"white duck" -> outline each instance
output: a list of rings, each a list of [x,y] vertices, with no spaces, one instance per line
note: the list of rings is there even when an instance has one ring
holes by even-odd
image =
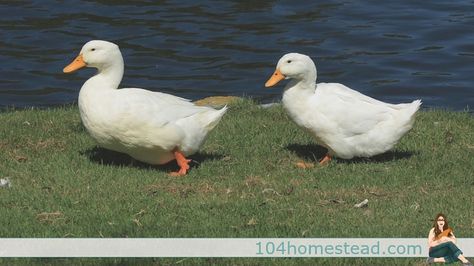
[[[85,44],[76,59],[62,70],[66,73],[70,73],[84,67],[93,67],[98,69],[98,73],[86,81],[80,90],[78,103],[82,122],[92,137],[97,141],[99,145],[108,149],[128,154],[135,159],[151,164],[163,164],[175,159],[180,167],[179,171],[171,174],[176,175],[185,175],[189,167],[186,157],[198,151],[210,130],[214,128],[226,111],[227,107],[218,110],[208,107],[197,106],[185,99],[163,93],[150,91],[138,88],[128,88],[118,89],[124,70],[124,62],[118,46],[110,42],[97,40],[93,40]]]
[[[348,159],[355,157],[368,157],[386,152],[392,148],[404,134],[410,130],[414,122],[416,112],[421,104],[421,100],[416,100],[411,103],[401,104],[389,104],[369,97],[338,83],[316,83],[317,73],[315,65],[311,58],[305,55],[296,53],[290,53],[283,56],[279,61],[274,73],[264,86],[268,87],[273,86],[283,79],[292,79],[285,87],[282,100],[283,105],[289,115],[296,124],[312,133],[316,141],[328,149],[328,153],[319,163],[324,164],[330,161],[332,156]]]

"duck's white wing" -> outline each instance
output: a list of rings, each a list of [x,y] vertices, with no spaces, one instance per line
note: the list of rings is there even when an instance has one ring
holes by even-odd
[[[164,150],[170,150],[181,145],[187,134],[189,134],[180,124],[183,120],[201,112],[207,112],[213,108],[197,106],[185,99],[177,97],[167,94],[154,92],[141,89],[126,89],[120,89],[108,94],[106,98],[99,100],[102,107],[100,118],[104,120],[103,124],[108,126],[100,130],[105,134],[133,149],[137,147],[144,148],[152,148],[159,147]]]
[[[363,134],[374,128],[379,124],[392,118],[394,109],[396,110],[394,105],[385,103],[377,100],[353,90],[339,83],[319,83],[314,96],[319,106],[318,110],[324,114],[329,121],[334,124],[343,135],[349,136]]]
[[[211,108],[193,105],[193,103],[186,99],[168,94],[158,92],[154,92],[142,89],[132,88],[118,89],[114,101],[116,105],[120,105],[122,112],[126,112],[128,117],[136,122],[151,124],[156,127],[159,127],[170,123],[174,123],[179,120],[201,112],[209,111]]]
[[[339,98],[343,99],[347,102],[352,102],[357,104],[357,102],[361,103],[363,102],[375,106],[375,105],[380,106],[384,108],[395,108],[396,105],[383,102],[379,100],[370,97],[339,83],[319,83],[317,86],[318,89],[322,89],[327,94],[331,93],[338,96]]]

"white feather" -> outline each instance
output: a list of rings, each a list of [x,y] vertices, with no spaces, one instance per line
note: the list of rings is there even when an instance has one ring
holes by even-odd
[[[285,108],[295,123],[311,132],[317,141],[328,149],[330,154],[346,159],[357,157],[368,157],[383,153],[393,148],[400,138],[412,128],[416,112],[421,105],[421,101],[417,100],[407,104],[390,104],[369,97],[338,83],[316,83],[317,73],[314,63],[309,57],[301,54],[292,53],[284,56],[280,59],[277,67],[285,77],[294,79],[285,88],[282,101]]]
[[[98,74],[92,77],[82,86],[79,96],[79,107],[82,121],[87,130],[100,146],[116,151],[126,153],[138,160],[152,164],[162,164],[174,159],[173,150],[178,149],[186,155],[194,154],[203,143],[209,131],[214,128],[226,111],[226,106],[219,111],[209,107],[196,106],[186,99],[163,93],[150,91],[138,88],[129,88],[117,89],[122,78],[124,65],[118,46],[112,43],[103,41],[90,41],[80,50],[85,62],[90,66],[98,68]]]

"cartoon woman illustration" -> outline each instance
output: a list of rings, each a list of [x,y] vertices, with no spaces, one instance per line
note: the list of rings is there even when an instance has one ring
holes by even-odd
[[[430,230],[428,238],[429,248],[429,258],[427,259],[427,263],[433,263],[437,262],[450,263],[460,260],[464,266],[473,266],[473,264],[466,259],[462,254],[462,252],[456,245],[456,239],[453,233],[453,229],[448,226],[446,215],[440,213],[437,214],[435,219],[433,228]]]

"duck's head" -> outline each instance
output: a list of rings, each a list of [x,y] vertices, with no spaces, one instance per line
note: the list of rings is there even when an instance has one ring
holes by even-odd
[[[82,48],[78,56],[67,66],[63,70],[64,73],[71,73],[75,71],[84,67],[92,67],[96,68],[100,71],[114,65],[119,64],[123,65],[123,61],[121,53],[118,46],[115,44],[107,41],[97,40],[93,40],[86,43]]]
[[[302,81],[314,84],[316,80],[316,74],[317,76],[316,68],[314,63],[309,56],[297,53],[288,53],[279,60],[275,71],[268,81],[265,83],[265,87],[270,87],[275,85],[279,82],[284,79],[295,79],[297,82]]]

